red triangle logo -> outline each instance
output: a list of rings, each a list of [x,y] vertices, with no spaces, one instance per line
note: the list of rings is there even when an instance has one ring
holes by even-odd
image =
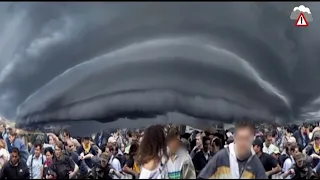
[[[307,27],[308,26],[308,22],[303,13],[300,13],[300,14],[297,19],[296,22],[297,23],[294,25],[299,26]]]

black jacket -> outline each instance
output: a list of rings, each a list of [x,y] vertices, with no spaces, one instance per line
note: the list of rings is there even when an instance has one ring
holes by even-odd
[[[13,164],[9,161],[10,162],[5,163],[1,172],[0,179],[30,179],[30,176],[28,168],[26,164],[22,162],[19,162],[17,166],[11,165]]]
[[[208,159],[206,159],[203,151],[200,151],[196,153],[192,160],[193,162],[196,173],[197,176],[201,171],[204,168],[208,162],[214,155],[214,153],[212,152],[209,153],[209,155]]]

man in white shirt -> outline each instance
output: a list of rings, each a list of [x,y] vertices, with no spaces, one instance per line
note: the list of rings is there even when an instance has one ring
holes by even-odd
[[[272,143],[273,140],[271,132],[268,132],[266,135],[265,144],[264,142],[263,152],[271,155],[276,149],[279,149],[273,144]]]
[[[43,175],[43,165],[46,160],[46,156],[45,156],[41,154],[42,146],[41,144],[36,143],[34,146],[34,154],[30,155],[29,156],[27,160],[27,165],[29,169],[30,175],[30,179],[42,179]]]
[[[282,175],[283,179],[291,179],[292,177],[292,175],[289,170],[291,169],[293,164],[295,164],[295,161],[293,155],[299,152],[299,151],[298,147],[294,144],[290,144],[286,147],[286,151],[288,156],[284,161],[282,170],[283,174]]]

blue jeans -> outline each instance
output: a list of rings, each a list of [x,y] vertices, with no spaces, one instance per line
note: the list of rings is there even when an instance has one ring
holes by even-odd
[[[319,176],[320,172],[320,161],[314,169],[315,171]]]

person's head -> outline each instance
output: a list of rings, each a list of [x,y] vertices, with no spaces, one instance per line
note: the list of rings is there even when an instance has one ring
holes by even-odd
[[[15,131],[10,131],[9,136],[8,135],[10,143],[13,143],[14,139],[16,138],[17,134]]]
[[[83,143],[85,146],[89,146],[90,142],[90,138],[88,137],[84,137],[83,142]]]
[[[46,157],[46,158],[48,161],[52,161],[54,155],[54,151],[52,147],[47,147],[46,149],[45,147],[44,153]]]
[[[268,131],[270,132],[266,132],[265,139],[265,146],[268,147],[272,144],[273,140],[272,132]]]
[[[170,127],[168,130],[166,140],[167,140],[167,144],[171,153],[176,153],[176,152],[180,147],[181,144],[180,139],[180,135],[179,130],[175,127]]]
[[[66,149],[69,153],[75,151],[76,148],[75,147],[73,142],[69,139],[66,141]]]
[[[20,152],[18,148],[14,147],[13,147],[11,152],[10,159],[11,163],[14,165],[18,163],[20,158]]]
[[[297,154],[295,153],[299,152],[299,149],[296,143],[289,143],[287,144],[285,149],[286,149],[287,154],[292,155]]]
[[[301,133],[303,134],[307,134],[308,132],[308,128],[310,127],[306,124],[303,124],[300,128]]]
[[[213,152],[217,152],[222,148],[221,145],[222,145],[221,140],[217,137],[213,138],[215,139],[210,140],[211,142],[211,144]]]
[[[111,152],[113,149],[112,145],[113,147],[112,143],[107,143],[105,148],[105,152],[108,152],[106,153],[111,154]]]
[[[250,121],[238,121],[235,126],[234,140],[236,151],[238,158],[243,157],[248,155],[251,151],[252,144],[254,140],[255,129],[254,124]]]
[[[101,154],[100,157],[100,164],[102,167],[106,167],[107,166],[109,161],[111,157],[111,155],[109,153],[105,152]]]
[[[62,156],[63,152],[63,143],[59,141],[56,143],[55,150],[55,155],[58,159],[59,158]]]
[[[4,139],[0,139],[0,149],[6,149],[6,143]]]
[[[137,153],[139,148],[139,144],[138,143],[134,143],[130,146],[129,151],[129,156],[133,158],[134,157],[135,157]]]
[[[132,142],[138,142],[139,140],[139,133],[137,132],[133,132],[132,135]]]
[[[115,144],[113,144],[112,148],[109,150],[111,150],[111,154],[116,155],[119,153],[119,150],[117,145]]]
[[[277,160],[278,160],[280,155],[280,151],[278,147],[274,148],[274,149],[272,153],[272,156]]]
[[[196,145],[198,146],[202,145],[203,141],[202,143],[202,137],[203,139],[202,133],[197,133],[195,139],[196,137]]]
[[[203,150],[204,152],[208,152],[211,144],[210,139],[209,137],[205,136],[202,138],[203,144]]]
[[[258,154],[262,153],[263,145],[263,141],[262,143],[261,139],[257,138],[253,141],[253,148],[256,154]]]
[[[301,168],[304,164],[305,158],[304,154],[300,152],[297,153],[293,155],[293,156],[296,163],[297,167]]]
[[[163,126],[159,125],[153,125],[146,129],[144,136],[140,145],[139,148],[137,155],[137,159],[140,165],[147,163],[151,160],[158,160],[160,161],[162,155],[166,155],[167,150],[166,139],[164,130]]]
[[[40,142],[36,142],[34,145],[34,153],[35,157],[39,157],[42,151],[42,144]]]
[[[55,145],[55,143],[54,138],[50,135],[48,136],[49,142],[50,143],[48,144]]]
[[[313,135],[314,143],[319,146],[320,144],[320,131],[315,131]]]
[[[68,139],[70,139],[70,134],[68,130],[66,129],[64,129],[63,132],[63,137],[65,141]]]
[[[121,152],[125,152],[125,145],[122,143],[120,148]]]

